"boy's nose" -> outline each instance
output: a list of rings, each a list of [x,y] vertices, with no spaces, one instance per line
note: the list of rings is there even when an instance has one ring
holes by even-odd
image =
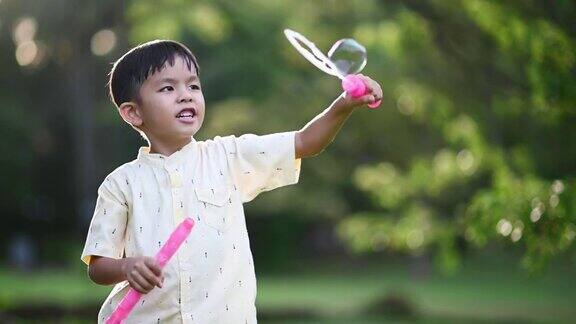
[[[189,96],[181,96],[183,97],[179,98],[178,102],[180,103],[183,102],[191,102],[192,100],[193,99]]]
[[[178,99],[178,102],[191,102],[193,99],[192,95],[187,91],[183,91]]]

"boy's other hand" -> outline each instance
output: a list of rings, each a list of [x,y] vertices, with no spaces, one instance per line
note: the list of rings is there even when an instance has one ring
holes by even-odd
[[[380,85],[375,81],[369,77],[362,74],[357,74],[358,78],[359,76],[367,87],[366,94],[358,98],[354,98],[350,95],[348,93],[344,92],[337,101],[337,105],[342,109],[347,109],[349,110],[381,100],[383,93]]]
[[[126,260],[122,269],[130,286],[139,292],[145,294],[152,290],[155,286],[162,288],[164,279],[161,268],[154,258],[150,257],[136,257],[132,258],[124,258]]]

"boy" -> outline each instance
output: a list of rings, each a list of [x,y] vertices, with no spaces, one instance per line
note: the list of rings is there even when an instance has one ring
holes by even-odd
[[[100,310],[97,321],[104,322],[125,294],[129,286],[144,294],[124,323],[256,323],[256,280],[242,204],[255,198],[259,193],[298,182],[301,158],[317,155],[330,143],[341,126],[355,108],[380,99],[382,92],[379,85],[370,78],[362,76],[370,92],[363,97],[355,99],[343,94],[328,108],[299,131],[258,136],[252,135],[216,137],[212,140],[196,141],[193,137],[200,128],[204,119],[205,105],[200,83],[198,64],[190,50],[177,41],[157,40],[133,48],[115,63],[110,74],[110,95],[122,118],[148,140],[149,146],[140,148],[137,159],[121,166],[109,174],[98,189],[98,199],[81,258],[88,266],[89,277],[96,283],[115,286]],[[173,230],[185,217],[191,217],[197,222],[188,239],[164,268],[160,269],[153,257]]]

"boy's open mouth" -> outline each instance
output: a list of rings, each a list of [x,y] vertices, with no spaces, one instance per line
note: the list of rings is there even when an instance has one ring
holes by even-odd
[[[186,108],[182,110],[176,115],[176,118],[183,119],[188,119],[192,118],[196,116],[196,110],[193,108]]]

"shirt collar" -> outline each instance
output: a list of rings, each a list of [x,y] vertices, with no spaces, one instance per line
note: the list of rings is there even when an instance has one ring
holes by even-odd
[[[150,153],[150,147],[140,147],[137,159],[142,162],[150,164],[157,167],[171,169],[176,167],[182,163],[187,155],[191,154],[194,155],[197,150],[197,141],[191,136],[191,142],[187,144],[179,150],[168,156],[158,153]]]

